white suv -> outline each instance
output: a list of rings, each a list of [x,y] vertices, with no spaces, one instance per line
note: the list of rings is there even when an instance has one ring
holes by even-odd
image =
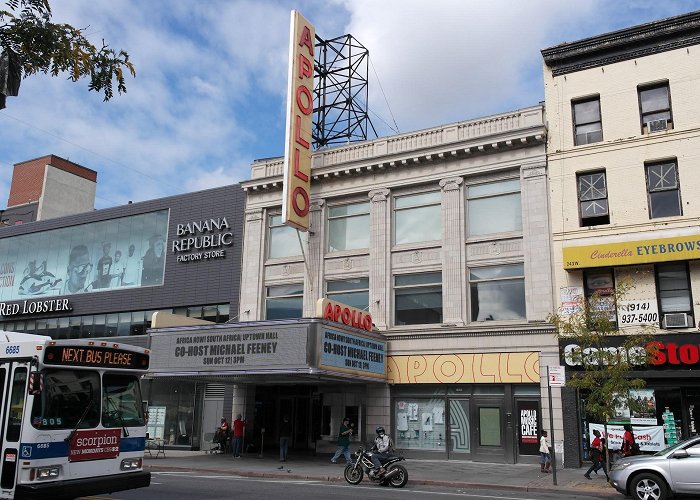
[[[670,494],[677,495],[689,495],[700,496],[700,436],[696,436],[653,454],[621,458],[612,465],[609,475],[611,484],[616,490],[637,500],[666,500]]]

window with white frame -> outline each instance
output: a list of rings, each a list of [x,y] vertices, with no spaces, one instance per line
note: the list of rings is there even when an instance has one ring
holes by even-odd
[[[395,276],[394,292],[395,296],[395,325],[428,324],[442,323],[442,279],[441,272],[429,272],[431,273],[400,275]]]
[[[606,174],[603,170],[602,172],[582,173],[577,175],[578,192],[581,222],[581,226],[592,226],[604,224],[609,224],[609,217],[608,198],[606,178]]]
[[[640,86],[638,88],[638,92],[642,133],[651,133],[658,132],[673,128],[672,121],[670,92],[668,82],[664,82],[659,84]]]
[[[526,315],[524,275],[524,264],[509,264],[505,265],[471,268],[469,272],[470,297],[471,301],[471,321],[512,320],[524,319]]]
[[[283,258],[301,256],[302,252],[299,235],[297,234],[297,230],[292,227],[283,224],[281,215],[277,214],[268,216],[268,258]]]
[[[441,209],[441,195],[439,191],[394,197],[394,245],[418,243],[422,242],[437,241],[442,239]]]
[[[268,286],[266,296],[266,311],[265,318],[270,320],[275,319],[280,319],[301,318],[303,315],[303,284],[299,283],[297,284],[289,284],[273,286]]]
[[[646,174],[648,199],[650,218],[656,218],[682,215],[682,209],[677,165],[675,161],[667,161],[669,162],[646,164]]]
[[[522,231],[522,216],[520,182],[519,178],[502,181],[480,184],[467,187],[467,226],[468,235],[472,237],[498,233]]]
[[[583,145],[602,141],[602,125],[600,105],[600,99],[598,95],[594,97],[572,102],[572,110],[574,125],[575,145]]]
[[[326,295],[329,299],[363,310],[368,310],[369,306],[369,279],[365,277],[363,278],[351,278],[340,280],[328,281],[326,285]]]
[[[353,250],[369,248],[369,202],[357,203],[333,206],[328,207],[328,251],[332,252]]]
[[[658,290],[659,306],[659,312],[662,317],[668,314],[681,313],[692,314],[692,299],[688,267],[686,262],[669,262],[655,265],[656,281]]]

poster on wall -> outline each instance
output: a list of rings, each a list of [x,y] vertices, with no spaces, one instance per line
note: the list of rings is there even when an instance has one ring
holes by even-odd
[[[653,389],[638,389],[629,391],[629,396],[630,400],[636,402],[632,409],[626,403],[615,408],[614,420],[621,421],[629,420],[630,424],[645,425],[657,425],[655,393]]]
[[[0,302],[33,298],[39,296],[66,295],[109,290],[121,288],[161,285],[163,281],[168,230],[168,209],[149,213],[0,239],[0,256],[4,259],[0,263]]]
[[[517,400],[518,443],[519,455],[539,455],[538,431],[539,425],[539,406],[537,401]]]

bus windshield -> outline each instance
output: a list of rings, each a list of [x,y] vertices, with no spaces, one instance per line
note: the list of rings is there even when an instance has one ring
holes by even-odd
[[[44,387],[40,395],[35,397],[32,409],[31,420],[33,427],[40,429],[65,429],[84,428],[94,428],[99,424],[100,396],[100,381],[98,372],[85,370],[49,369],[44,372]]]
[[[103,393],[102,418],[103,427],[141,426],[145,424],[140,390],[137,377],[132,375],[110,374],[104,374],[103,379],[104,388]]]

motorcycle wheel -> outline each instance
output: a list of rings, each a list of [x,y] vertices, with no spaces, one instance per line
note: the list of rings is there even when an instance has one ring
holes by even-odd
[[[390,486],[397,488],[401,488],[407,484],[408,480],[408,474],[406,468],[401,465],[395,465],[389,470],[395,470],[397,469],[401,471],[389,480]]]
[[[359,484],[363,478],[363,469],[358,465],[355,469],[354,464],[349,464],[351,465],[347,465],[344,471],[344,477],[346,481],[350,484],[355,485]]]

